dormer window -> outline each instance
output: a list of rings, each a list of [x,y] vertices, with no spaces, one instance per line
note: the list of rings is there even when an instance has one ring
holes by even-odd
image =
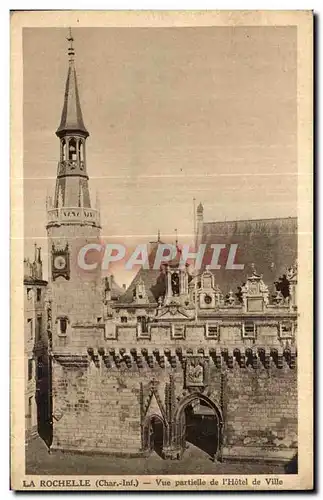
[[[171,278],[171,287],[173,296],[178,296],[180,292],[180,283],[179,274],[177,273],[172,273]]]
[[[128,318],[126,316],[122,316],[120,317],[121,323],[125,324],[126,322],[127,324]]]

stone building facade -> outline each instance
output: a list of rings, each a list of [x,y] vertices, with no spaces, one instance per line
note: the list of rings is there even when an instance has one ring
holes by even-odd
[[[227,274],[212,272],[206,268],[194,273],[181,264],[180,254],[157,270],[141,269],[125,293],[109,282],[102,283],[99,267],[90,272],[82,271],[76,263],[79,250],[89,243],[100,242],[100,217],[98,206],[91,208],[86,160],[86,140],[89,134],[83,122],[74,63],[74,50],[71,44],[69,51],[69,67],[61,123],[56,133],[60,142],[58,172],[54,199],[48,201],[48,237],[50,252],[49,278],[50,298],[46,307],[52,364],[53,430],[52,449],[137,456],[148,455],[154,450],[166,459],[181,459],[189,442],[202,449],[215,460],[236,459],[291,460],[297,450],[297,371],[296,367],[297,307],[296,299],[297,281],[297,230],[295,218],[235,223],[204,223],[202,205],[197,208],[197,242],[210,244],[222,238],[254,248],[253,241],[257,241],[257,251],[250,267],[240,274],[241,280],[230,283]],[[288,234],[290,251],[286,252],[281,240]],[[159,239],[151,248],[150,259],[161,243]]]
[[[24,369],[25,377],[25,426],[27,439],[41,432],[44,423],[50,419],[48,404],[48,348],[45,313],[45,306],[47,286],[47,281],[43,280],[41,249],[35,246],[35,254],[33,263],[28,259],[24,259],[24,341],[25,363]]]

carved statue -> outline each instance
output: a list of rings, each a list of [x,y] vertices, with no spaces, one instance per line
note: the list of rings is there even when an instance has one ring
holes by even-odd
[[[235,304],[235,300],[234,295],[231,289],[230,289],[229,293],[226,296],[226,302],[225,300],[226,305],[227,305],[231,306]]]
[[[187,380],[186,378],[187,385],[203,385],[204,373],[203,367],[200,364],[199,362],[195,362],[193,359],[188,366],[187,369]]]

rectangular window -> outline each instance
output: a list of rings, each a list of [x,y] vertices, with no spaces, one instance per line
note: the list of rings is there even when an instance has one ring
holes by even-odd
[[[37,288],[36,297],[38,303],[41,299],[41,289],[39,288]]]
[[[27,288],[27,298],[28,300],[31,299],[31,291],[32,289],[31,288]]]
[[[147,317],[145,316],[137,316],[137,338],[146,339],[150,339],[150,333],[149,331]]]
[[[145,316],[138,316],[137,319],[138,324],[142,325],[141,326],[141,332],[143,333],[147,333],[148,331],[148,326],[147,317]]]
[[[210,324],[206,325],[206,338],[215,339],[217,339],[219,334],[219,325],[215,324]]]
[[[243,336],[245,337],[254,338],[255,336],[256,330],[254,322],[250,321],[248,321],[244,323],[243,328]]]
[[[185,329],[184,325],[172,325],[172,339],[184,339],[185,335],[184,336]]]
[[[127,317],[125,316],[121,316],[121,323],[127,323]]]
[[[27,321],[28,329],[29,339],[33,339],[33,323],[32,318],[28,318]]]
[[[65,318],[60,318],[60,333],[64,335],[66,334],[67,328],[67,319]]]
[[[28,359],[28,380],[31,380],[33,377],[33,359]]]
[[[291,321],[282,321],[280,325],[280,336],[281,338],[292,337],[293,335],[293,325]]]

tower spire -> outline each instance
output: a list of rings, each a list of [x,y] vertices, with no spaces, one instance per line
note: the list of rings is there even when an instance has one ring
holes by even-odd
[[[75,66],[74,61],[75,57],[74,40],[72,35],[71,28],[69,28],[69,33],[66,40],[69,42],[68,51],[69,65],[66,83],[63,107],[60,124],[56,132],[56,135],[61,138],[68,133],[77,133],[86,138],[90,135],[84,124],[79,96]]]
[[[99,211],[91,208],[91,204],[86,161],[86,140],[89,134],[84,125],[78,89],[74,58],[75,54],[74,45],[74,38],[70,28],[67,38],[68,46],[68,67],[61,121],[56,133],[60,141],[59,157],[55,193],[52,209],[48,206],[49,225],[56,223],[58,219],[62,223],[63,219],[66,223],[78,223],[100,226],[100,220]],[[55,212],[55,209],[62,209],[68,208],[73,210],[67,211],[59,210]]]

